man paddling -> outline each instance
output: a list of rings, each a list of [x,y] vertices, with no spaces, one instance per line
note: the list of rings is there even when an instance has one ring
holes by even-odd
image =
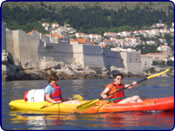
[[[122,84],[123,76],[123,74],[119,73],[117,74],[113,74],[114,82],[106,86],[106,87],[102,93],[101,92],[101,97],[104,99],[109,99],[110,102],[115,103],[121,104],[128,103],[136,103],[144,101],[138,96],[134,96],[126,98],[125,94],[123,90],[117,92],[117,90],[119,90],[121,88],[125,88],[129,86],[130,85],[124,84],[126,85]],[[130,88],[128,89],[133,88],[136,86],[137,82],[136,81],[132,83],[132,86],[128,87]]]

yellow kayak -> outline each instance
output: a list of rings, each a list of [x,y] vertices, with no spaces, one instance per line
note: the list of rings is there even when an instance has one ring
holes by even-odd
[[[12,110],[35,111],[44,112],[49,113],[47,112],[64,113],[93,113],[112,112],[116,112],[135,111],[147,111],[156,110],[161,111],[174,110],[174,96],[170,97],[160,98],[146,99],[140,103],[132,103],[124,104],[110,103],[106,100],[101,100],[95,104],[95,105],[84,111],[79,111],[77,110],[77,106],[81,104],[75,103],[74,102],[73,100],[72,103],[65,102],[58,104],[54,104],[46,102],[48,101],[40,102],[27,102],[21,99],[19,100],[15,100],[10,102],[9,105],[11,109]],[[80,100],[81,103],[82,104],[89,101],[87,100]]]
[[[33,111],[48,112],[66,113],[73,113],[76,109],[76,107],[80,104],[65,103],[67,102],[63,103],[57,104],[50,103],[46,101],[40,102],[27,102],[22,99],[18,99],[20,100],[15,100],[10,102],[9,105],[12,111],[13,110],[24,110]]]

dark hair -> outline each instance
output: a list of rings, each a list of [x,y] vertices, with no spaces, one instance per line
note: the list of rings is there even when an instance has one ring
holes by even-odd
[[[56,81],[59,80],[59,77],[55,74],[53,74],[49,76],[48,84],[49,83],[52,81]]]
[[[117,76],[121,76],[123,80],[123,76],[124,77],[122,73],[114,73],[113,76],[113,78],[116,78]]]

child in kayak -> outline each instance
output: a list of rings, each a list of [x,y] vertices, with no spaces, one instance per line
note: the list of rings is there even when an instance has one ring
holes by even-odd
[[[72,100],[72,98],[67,98],[69,99],[65,100],[62,98],[61,88],[58,84],[58,80],[59,80],[58,76],[56,74],[52,74],[49,78],[48,82],[49,84],[45,87],[44,91],[45,95],[45,100],[49,102],[57,104],[55,103],[62,103],[60,102],[75,104],[80,104],[80,102],[76,100]]]
[[[128,103],[136,103],[144,101],[138,96],[134,96],[126,98],[123,90],[122,90],[118,92],[116,92],[118,89],[127,87],[130,85],[124,84],[126,85],[122,84],[123,76],[123,74],[119,73],[117,74],[113,74],[114,82],[106,86],[106,87],[102,93],[101,92],[101,97],[104,99],[109,99],[110,102],[115,103],[121,104]],[[128,89],[133,88],[136,86],[137,82],[136,81],[132,83],[132,86],[128,87],[130,88]]]

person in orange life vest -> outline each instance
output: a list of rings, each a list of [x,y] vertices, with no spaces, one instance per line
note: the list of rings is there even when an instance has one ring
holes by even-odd
[[[55,75],[54,74],[50,76],[49,79],[48,83],[49,83],[45,88],[44,93],[45,91],[45,100],[49,101],[47,102],[56,103],[60,103],[64,101],[61,95],[61,88],[57,83],[57,81],[60,79]],[[73,99],[69,98],[67,99],[71,100]]]
[[[122,104],[127,103],[133,103],[142,102],[143,100],[138,96],[134,96],[126,98],[124,91],[122,90],[116,93],[113,92],[116,92],[118,89],[130,86],[127,84],[123,85],[125,84],[122,84],[123,76],[120,72],[119,74],[113,74],[114,82],[106,86],[106,87],[101,94],[101,96],[103,99],[107,99],[105,98],[109,99],[110,102]],[[133,83],[132,81],[132,86],[128,87],[130,88],[128,89],[133,88],[136,86],[137,82],[135,80]],[[113,95],[110,95],[111,94]]]

